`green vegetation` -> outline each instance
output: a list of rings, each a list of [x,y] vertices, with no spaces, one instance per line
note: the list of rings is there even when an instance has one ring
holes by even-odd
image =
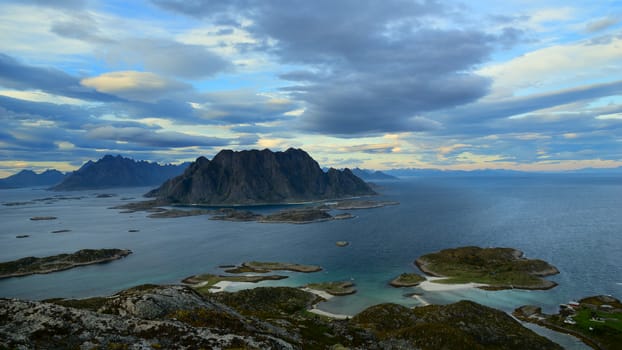
[[[313,208],[306,208],[304,209],[298,209],[283,211],[267,215],[261,218],[259,222],[274,222],[297,223],[301,224],[321,221],[325,221],[335,219],[326,211],[321,209]]]
[[[257,288],[243,290],[233,293],[218,293],[210,295],[210,298],[232,307],[244,315],[266,318],[271,318],[302,313],[321,300],[320,298],[311,293],[306,292],[296,288],[280,287],[259,287]]]
[[[426,280],[423,276],[413,273],[403,273],[397,277],[390,282],[390,285],[397,287],[408,287],[415,286]]]
[[[260,276],[228,276],[209,274],[202,274],[185,278],[182,282],[184,283],[193,285],[193,289],[201,293],[209,293],[214,287],[218,283],[223,281],[256,283],[261,281],[270,280],[279,280],[287,278],[287,276],[276,275]]]
[[[568,307],[560,308],[559,314],[548,315],[537,312],[535,317],[529,317],[521,312],[525,307],[518,308],[514,313],[517,317],[525,321],[536,323],[549,328],[574,335],[581,339],[588,345],[594,348],[601,349],[619,349],[620,344],[622,344],[622,305],[619,300],[609,296],[593,296],[579,300],[579,305],[575,307]]]
[[[341,296],[345,295],[354,294],[356,290],[353,283],[349,281],[338,281],[334,282],[329,282],[311,283],[306,285],[305,287],[316,290],[323,291],[335,296]]]
[[[101,249],[97,250],[89,249],[83,249],[71,254],[61,254],[42,258],[34,257],[28,257],[8,262],[0,263],[0,278],[5,278],[47,273],[64,270],[79,266],[107,262],[119,259],[133,253],[129,250],[115,249]]]
[[[323,269],[319,266],[311,265],[305,265],[289,263],[275,262],[264,262],[253,261],[249,262],[244,262],[241,266],[230,269],[225,270],[225,272],[230,273],[266,273],[277,270],[284,270],[288,271],[308,273],[321,271]]]
[[[493,248],[464,247],[452,249],[446,249],[439,252],[425,255],[416,260],[417,266],[424,272],[430,275],[448,277],[447,279],[435,281],[441,283],[467,283],[471,282],[488,284],[490,289],[507,289],[511,288],[528,289],[546,289],[553,288],[556,284],[540,277],[560,273],[555,267],[541,260],[522,258],[522,252],[509,248]]]

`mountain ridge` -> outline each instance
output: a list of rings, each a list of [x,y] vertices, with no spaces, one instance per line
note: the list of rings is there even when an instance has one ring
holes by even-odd
[[[76,190],[99,189],[123,187],[153,186],[182,173],[187,163],[176,165],[161,165],[157,163],[145,161],[139,161],[119,155],[115,156],[110,155],[106,155],[95,162],[90,160],[79,169],[71,173],[59,184],[50,189],[58,191],[65,190]]]
[[[38,174],[32,170],[26,169],[5,178],[0,179],[0,189],[31,187],[36,187],[41,186],[46,187],[55,185],[59,183],[64,179],[66,175],[55,169],[48,169],[43,172]]]

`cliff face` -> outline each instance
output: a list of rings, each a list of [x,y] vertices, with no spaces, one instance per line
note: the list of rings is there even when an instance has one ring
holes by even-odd
[[[57,170],[51,169],[53,170],[47,170],[42,173],[38,174],[31,170],[23,170],[16,174],[0,180],[0,188],[19,188],[26,187],[49,186],[55,185],[62,181],[65,176],[64,174]]]
[[[54,190],[72,190],[99,189],[121,187],[127,187],[150,186],[158,184],[183,172],[185,165],[160,165],[156,163],[135,160],[118,156],[107,155],[96,162],[89,161],[78,170],[70,174],[63,182],[52,188]]]
[[[273,152],[269,150],[256,150],[236,152],[228,150],[221,151],[210,161],[202,156],[189,166],[183,174],[167,181],[160,187],[146,194],[168,203],[219,204],[246,204],[279,203],[348,197],[349,196],[376,194],[364,181],[357,177],[349,170],[340,171],[332,169],[324,173],[319,166],[305,151],[298,149],[289,149],[284,152]]]

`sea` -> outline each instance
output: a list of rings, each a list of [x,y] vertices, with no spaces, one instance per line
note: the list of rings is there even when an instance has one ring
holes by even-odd
[[[35,188],[0,190],[0,262],[31,256],[39,257],[71,252],[85,248],[130,248],[134,253],[122,260],[47,274],[0,280],[0,296],[39,300],[53,297],[74,298],[108,295],[144,283],[174,284],[191,275],[206,273],[223,273],[220,265],[233,265],[248,261],[272,261],[319,265],[324,269],[316,273],[283,272],[290,278],[253,284],[233,284],[228,290],[260,286],[300,286],[313,282],[345,280],[355,282],[357,294],[333,298],[319,305],[321,310],[337,314],[353,315],[372,305],[391,301],[413,307],[425,302],[443,304],[467,299],[509,312],[520,305],[531,304],[541,306],[544,312],[555,313],[560,303],[600,294],[622,298],[622,177],[617,175],[569,174],[529,174],[506,176],[440,176],[403,178],[376,182],[378,196],[372,199],[400,202],[397,206],[347,211],[355,215],[353,219],[322,222],[304,225],[210,220],[208,216],[173,218],[148,218],[146,212],[124,213],[112,207],[138,200],[151,188],[130,188],[89,191],[54,192]],[[470,245],[485,247],[511,247],[523,251],[526,257],[542,259],[558,267],[560,274],[548,277],[559,285],[546,291],[463,289],[450,291],[425,291],[418,287],[394,288],[388,285],[389,280],[404,272],[419,272],[413,261],[419,256],[443,249]],[[587,349],[577,339],[531,325],[525,325],[570,349]],[[243,208],[266,213],[290,207],[284,205]],[[34,216],[56,216],[55,220],[32,221]],[[338,247],[335,241],[349,241],[348,247]]]

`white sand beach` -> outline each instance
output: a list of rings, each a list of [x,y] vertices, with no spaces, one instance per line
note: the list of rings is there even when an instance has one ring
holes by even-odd
[[[417,286],[426,291],[436,292],[441,291],[447,291],[476,288],[480,287],[487,286],[487,284],[478,283],[474,283],[452,284],[438,283],[434,281],[446,279],[446,277],[425,277],[428,278]]]

